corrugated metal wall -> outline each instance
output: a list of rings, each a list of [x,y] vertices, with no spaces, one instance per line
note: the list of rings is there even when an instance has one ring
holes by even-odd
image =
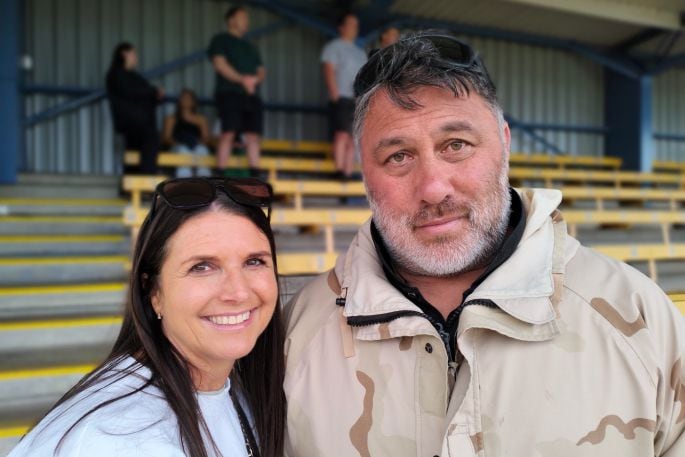
[[[653,129],[655,133],[663,133],[681,135],[685,136],[685,70],[671,70],[654,78],[652,99],[653,117]],[[685,141],[663,140],[655,140],[655,160],[666,160],[685,161]]]
[[[510,43],[489,39],[462,37],[480,52],[497,87],[501,103],[506,113],[519,121],[529,123],[602,127],[604,107],[603,69],[600,65],[574,54],[553,49]],[[604,137],[599,134],[538,130],[537,133],[569,155],[602,155],[604,150]],[[520,131],[513,130],[511,151],[516,152],[545,152],[542,146]]]
[[[230,3],[201,0],[27,0],[26,48],[28,54],[33,56],[35,64],[27,79],[28,83],[100,88],[110,61],[112,49],[120,41],[130,41],[137,47],[140,59],[139,68],[145,70],[205,48],[214,34],[224,29],[223,16]],[[27,129],[24,168],[32,172],[82,173],[112,174],[117,170],[113,134],[107,100],[97,103]],[[267,79],[261,90],[264,100],[273,103],[300,103],[321,105],[325,94],[318,63],[319,52],[326,39],[316,32],[290,25],[255,40],[267,68]],[[267,112],[265,119],[265,138],[325,140],[327,132],[326,118],[319,115],[277,112]],[[201,96],[212,96],[214,85],[214,73],[209,62],[205,60],[153,81],[164,88],[167,94],[177,94],[182,87],[192,87]],[[28,116],[69,100],[67,96],[33,95],[26,97],[24,113]],[[252,9],[250,17],[252,30],[282,21],[264,10]],[[173,105],[167,103],[159,112],[160,125],[163,116],[173,111]],[[212,107],[205,107],[202,111],[212,119],[216,116]]]
[[[136,44],[140,57],[140,68],[144,70],[205,48],[213,34],[223,29],[223,14],[230,3],[205,0],[26,0],[26,52],[34,58],[34,69],[26,74],[28,83],[98,88],[102,86],[113,48],[119,41],[126,40]],[[464,38],[474,45],[483,56],[497,85],[505,111],[521,122],[601,126],[603,119],[603,80],[600,66],[570,53],[544,48],[512,44],[496,40]],[[107,101],[99,102],[27,129],[25,171],[37,172],[111,174],[116,172],[119,158],[115,157],[113,134]],[[319,52],[327,39],[316,32],[291,25],[256,40],[269,74],[261,92],[265,102],[324,105],[326,100],[319,64]],[[319,140],[326,139],[327,127],[326,118],[320,115],[279,112],[270,112],[266,114],[265,133],[266,138]],[[170,94],[176,94],[181,87],[191,87],[204,96],[212,96],[214,75],[209,61],[203,61],[156,80]],[[604,152],[602,135],[547,131],[540,134],[568,154],[600,155]],[[61,96],[33,95],[26,97],[26,115],[35,114],[69,99]],[[512,151],[537,152],[544,149],[523,134],[514,130]],[[262,10],[251,9],[251,30],[278,22],[282,19]],[[160,112],[160,119],[174,108],[168,104]],[[204,112],[213,120],[215,111],[208,106]]]

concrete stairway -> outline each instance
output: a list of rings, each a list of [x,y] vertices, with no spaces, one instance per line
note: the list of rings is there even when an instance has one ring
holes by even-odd
[[[108,177],[21,176],[18,185],[0,187],[0,455],[5,455],[34,421],[38,418],[72,385],[107,353],[118,331],[124,298],[130,242],[121,216],[125,201],[117,197],[118,180]]]

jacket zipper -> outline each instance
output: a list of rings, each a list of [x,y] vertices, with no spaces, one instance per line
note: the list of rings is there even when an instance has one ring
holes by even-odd
[[[452,348],[451,336],[440,322],[434,322],[429,316],[421,312],[404,310],[406,311],[400,311],[370,316],[365,316],[347,317],[347,324],[353,327],[360,327],[387,323],[402,317],[407,317],[411,316],[422,317],[429,321],[436,330],[446,349],[449,361],[456,362],[456,335],[455,337],[454,348]],[[458,308],[455,315],[451,319],[459,319],[461,314],[466,306],[477,305],[486,306],[492,308],[498,306],[490,300],[477,299],[465,302]]]

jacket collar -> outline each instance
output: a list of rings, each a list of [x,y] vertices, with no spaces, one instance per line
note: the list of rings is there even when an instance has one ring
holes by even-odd
[[[567,237],[564,223],[558,217],[553,221],[562,194],[553,188],[519,191],[527,217],[527,224],[518,247],[508,260],[493,272],[467,297],[466,301],[479,300],[490,300],[496,303],[504,312],[518,320],[530,324],[542,324],[552,322],[557,315],[553,305],[555,289],[559,292],[567,253],[565,247]],[[370,234],[370,221],[367,221],[360,229],[346,254],[339,257],[335,269],[345,296],[345,315],[368,318],[396,313],[421,313],[420,309],[404,297],[386,278]]]

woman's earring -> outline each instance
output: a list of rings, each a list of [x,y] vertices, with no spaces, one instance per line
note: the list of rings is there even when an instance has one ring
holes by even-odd
[[[157,319],[160,320],[162,319],[162,315],[159,313],[157,313]]]

